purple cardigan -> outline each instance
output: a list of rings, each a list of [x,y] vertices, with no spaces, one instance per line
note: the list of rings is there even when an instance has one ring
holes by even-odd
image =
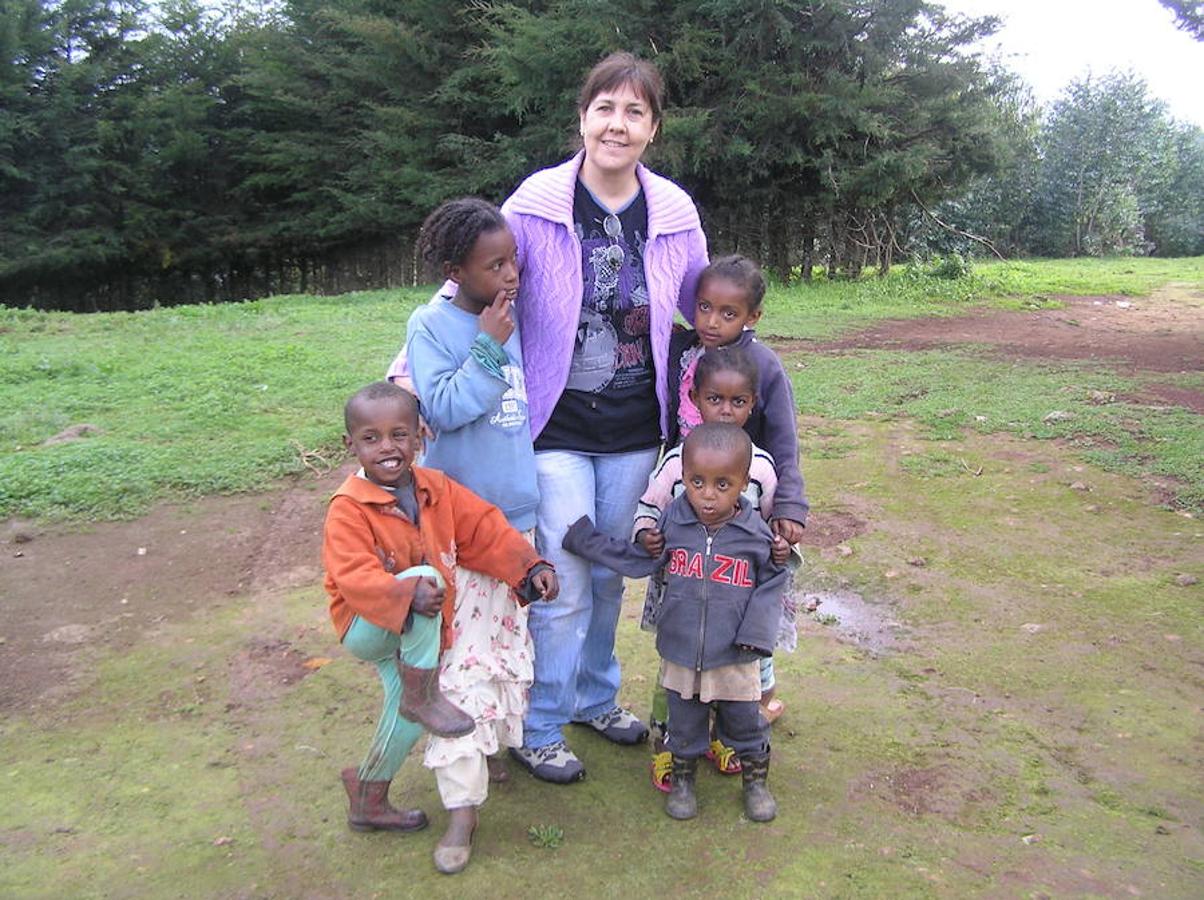
[[[578,173],[584,157],[583,150],[562,164],[535,172],[523,181],[501,207],[517,242],[521,284],[515,307],[521,338],[531,429],[534,438],[544,429],[566,385],[583,294],[581,244],[574,230],[573,199]],[[668,345],[676,308],[692,323],[697,279],[708,262],[706,240],[696,208],[687,193],[673,182],[639,165],[636,174],[643,188],[648,212],[648,238],[643,257],[650,302],[650,336],[663,435],[669,431]]]

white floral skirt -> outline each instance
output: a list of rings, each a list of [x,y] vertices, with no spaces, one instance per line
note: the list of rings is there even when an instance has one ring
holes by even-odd
[[[527,609],[517,604],[508,585],[480,573],[456,566],[455,572],[457,597],[452,627],[454,641],[441,658],[440,688],[448,700],[472,716],[477,724],[473,733],[457,738],[429,737],[423,763],[429,768],[440,768],[460,759],[478,754],[492,755],[502,747],[521,747],[529,689],[533,680],[533,649],[527,626]],[[534,529],[523,534],[533,544]]]

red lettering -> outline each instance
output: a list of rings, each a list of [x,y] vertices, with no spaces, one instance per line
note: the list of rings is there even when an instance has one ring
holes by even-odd
[[[668,573],[675,575],[686,575],[686,570],[688,557],[687,552],[683,549],[678,548],[673,550],[670,555],[668,566]]]
[[[732,584],[732,577],[728,573],[738,561],[729,556],[720,554],[715,554],[714,558],[716,565],[710,576],[711,580],[719,583],[728,584]]]
[[[616,351],[617,359],[619,368],[628,368],[636,366],[641,366],[645,363],[645,358],[640,345],[636,343],[626,344],[621,343],[617,346]]]
[[[735,571],[733,577],[733,584],[742,587],[754,587],[754,582],[750,576],[750,569],[748,560],[741,559],[735,561]]]
[[[695,552],[690,559],[688,568],[685,573],[686,577],[703,579],[703,557],[701,553]]]

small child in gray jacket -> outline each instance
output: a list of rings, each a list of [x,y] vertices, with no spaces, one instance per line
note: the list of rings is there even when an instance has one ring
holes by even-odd
[[[685,492],[667,507],[658,526],[665,539],[663,554],[652,558],[640,544],[632,544],[598,533],[586,516],[571,526],[562,543],[567,550],[633,578],[647,575],[664,566],[666,583],[657,629],[657,650],[662,659],[662,682],[669,694],[669,721],[666,745],[674,759],[666,812],[675,819],[690,819],[698,813],[694,789],[697,764],[710,745],[709,712],[715,706],[717,734],[741,759],[745,814],[752,821],[770,821],[776,814],[776,804],[766,784],[769,764],[768,725],[760,714],[760,658],[772,655],[787,577],[786,567],[773,562],[771,551],[773,536],[760,514],[740,495],[748,482],[752,445],[745,431],[734,425],[707,423],[693,429],[684,444],[682,460]]]

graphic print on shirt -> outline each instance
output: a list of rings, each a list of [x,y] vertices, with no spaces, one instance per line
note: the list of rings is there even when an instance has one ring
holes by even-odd
[[[614,375],[618,338],[612,325],[596,311],[583,306],[578,326],[566,389],[587,392],[599,392],[609,384]]]
[[[596,394],[604,390],[626,391],[652,385],[649,298],[643,267],[643,255],[646,243],[646,206],[641,192],[628,206],[614,215],[604,208],[579,184],[575,205],[575,230],[582,246],[583,286],[582,307],[566,389]]]
[[[502,375],[508,386],[501,399],[499,410],[492,415],[489,420],[490,424],[505,430],[510,430],[527,425],[527,396],[523,371],[521,367],[509,364],[502,367]]]

